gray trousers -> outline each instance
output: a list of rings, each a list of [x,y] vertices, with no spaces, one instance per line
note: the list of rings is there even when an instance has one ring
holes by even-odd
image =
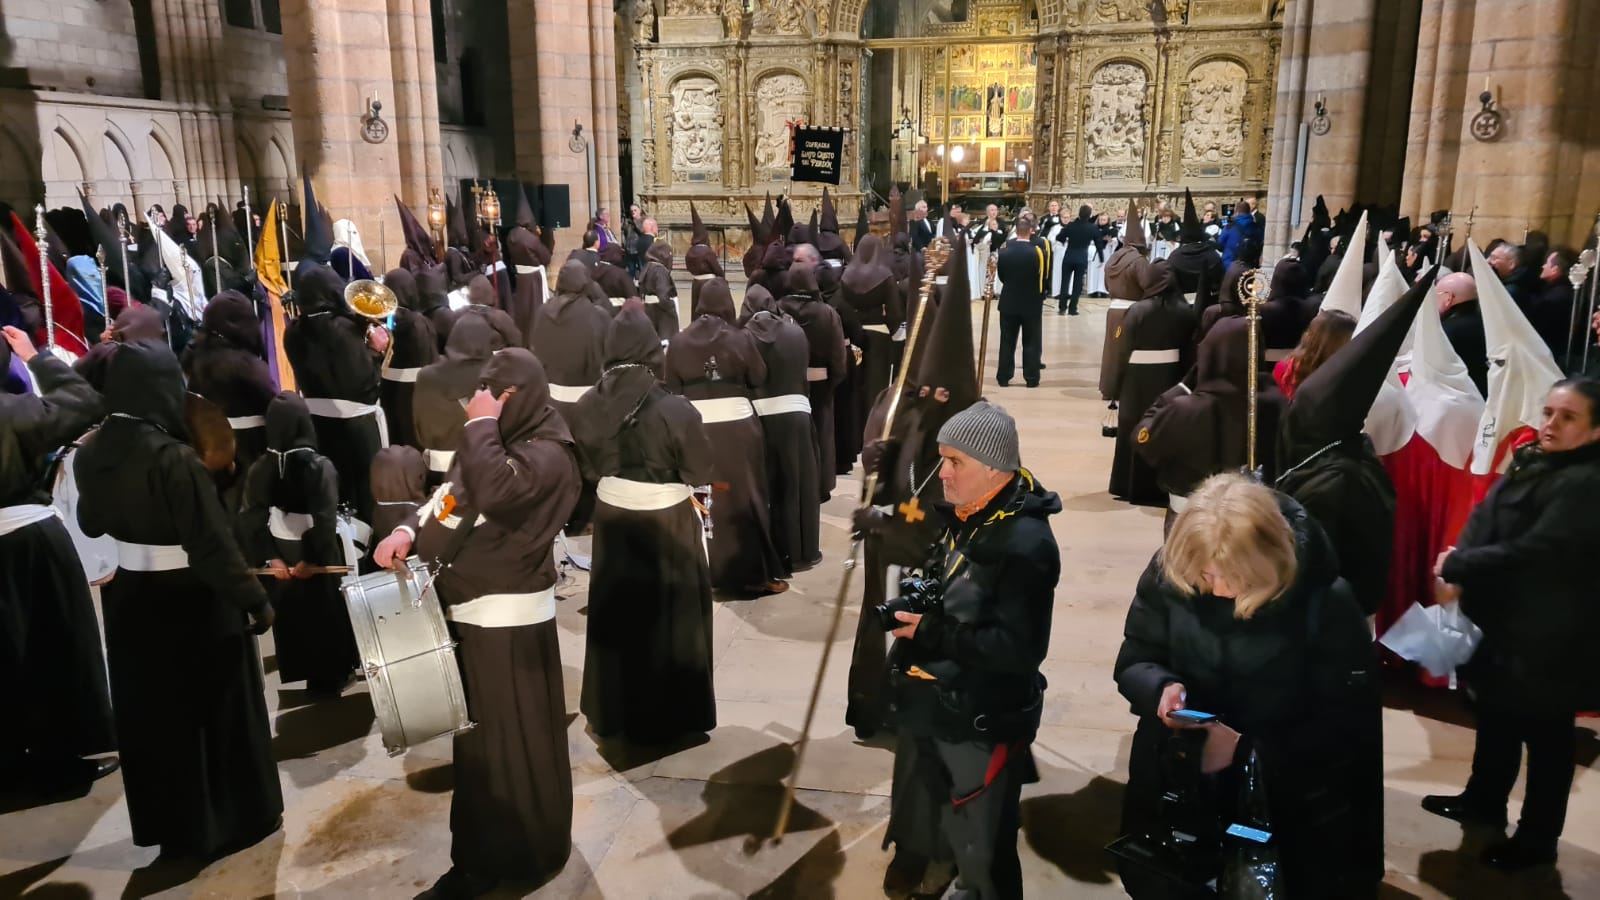
[[[1025,744],[1012,749],[1005,765],[986,787],[984,783],[996,745],[978,742],[955,743],[901,734],[897,742],[889,828],[885,839],[930,861],[954,861],[959,874],[958,889],[976,900],[1012,900],[1024,896],[1017,848],[1021,785],[1036,779],[1031,753]]]

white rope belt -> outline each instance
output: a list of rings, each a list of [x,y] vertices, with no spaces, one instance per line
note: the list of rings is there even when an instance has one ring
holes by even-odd
[[[887,335],[891,333],[887,325],[885,324],[869,324],[863,326],[864,330],[880,333]]]
[[[277,507],[270,507],[269,512],[269,530],[274,538],[286,541],[300,541],[304,535],[314,524],[312,516],[304,513],[287,512]]]
[[[753,416],[754,411],[749,399],[742,397],[729,397],[690,401],[701,415],[703,423],[710,424],[742,420]]]
[[[818,382],[827,380],[828,374],[826,367],[808,367],[805,374],[807,382]]]
[[[753,404],[757,416],[767,416],[794,413],[804,413],[808,415],[812,412],[808,396],[800,394],[788,394],[771,397],[754,399]]]
[[[551,398],[556,401],[568,403],[574,403],[579,400],[590,390],[590,386],[571,386],[551,383],[549,387]]]
[[[491,266],[486,266],[482,269],[485,276],[491,277],[500,272],[506,270],[506,265],[504,261],[498,260]]]
[[[552,620],[556,612],[556,594],[553,586],[539,592],[512,594],[491,594],[445,608],[446,618],[458,623],[491,628],[517,627],[538,624]]]
[[[264,416],[256,416],[229,417],[227,421],[233,430],[245,430],[264,427],[266,423]]]
[[[1135,302],[1131,300],[1121,299],[1112,299],[1107,310],[1125,310],[1131,307]]]
[[[613,307],[620,307],[624,305],[629,298],[625,297],[618,297],[615,296],[607,298]]]
[[[678,483],[652,483],[626,479],[615,476],[604,476],[597,483],[596,495],[598,500],[612,507],[638,511],[651,511],[665,509],[678,505],[693,496],[689,485]]]
[[[436,450],[430,449],[425,451],[427,466],[430,471],[442,474],[447,472],[452,464],[455,451],[451,450]]]
[[[0,509],[0,536],[8,534],[58,515],[55,507],[37,504],[23,504]]]
[[[383,380],[402,383],[415,383],[421,370],[420,366],[412,368],[392,368],[384,369],[381,374]]]
[[[692,279],[696,281],[702,281],[711,279],[717,277],[714,273],[708,273],[693,275]]]
[[[1180,362],[1180,350],[1175,348],[1164,350],[1136,350],[1132,352],[1128,361],[1130,365],[1174,364]]]
[[[303,397],[303,399],[309,413],[314,416],[336,419],[355,419],[369,416],[374,419],[380,439],[380,447],[389,447],[387,421],[382,406],[375,404],[366,404],[340,399]]]
[[[1189,507],[1189,497],[1175,494],[1169,494],[1169,509],[1175,514],[1181,514]]]
[[[661,303],[660,298],[655,296],[646,296],[641,298],[642,302],[647,305],[651,305],[653,304],[657,305]]]
[[[540,278],[544,300],[548,302],[550,295],[549,280],[546,271],[546,267],[542,265],[532,266],[522,265],[518,264],[514,268],[517,275],[531,275],[538,274]]]
[[[829,268],[841,268],[844,264],[842,260],[834,258],[830,258],[823,261]]]
[[[1275,363],[1287,358],[1293,352],[1293,348],[1269,348],[1264,353],[1264,358],[1267,362],[1271,362]]]
[[[117,541],[118,568],[130,571],[145,572],[157,572],[179,570],[189,568],[189,559],[183,547],[179,545],[150,545]]]
[[[946,285],[949,279],[947,275],[937,275],[934,280],[934,286]]]

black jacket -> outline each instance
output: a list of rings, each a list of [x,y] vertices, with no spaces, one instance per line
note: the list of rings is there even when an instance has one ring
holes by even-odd
[[[1168,729],[1154,716],[1163,688],[1174,681],[1186,686],[1186,708],[1212,713],[1241,734],[1237,762],[1255,748],[1263,762],[1274,829],[1281,840],[1285,876],[1299,897],[1358,897],[1357,886],[1373,886],[1383,877],[1381,710],[1370,631],[1346,584],[1337,578],[1334,553],[1320,527],[1294,500],[1280,494],[1279,507],[1295,532],[1297,569],[1294,585],[1246,619],[1234,618],[1232,602],[1201,594],[1185,596],[1164,577],[1159,551],[1141,577],[1125,624],[1125,638],[1114,667],[1118,689],[1141,720],[1131,752],[1122,831],[1142,832],[1159,822],[1163,784],[1161,753]],[[1232,810],[1218,810],[1225,820]]]
[[[1091,250],[1098,249],[1102,240],[1101,230],[1092,216],[1086,217],[1081,216],[1069,222],[1058,234],[1056,239],[1066,245],[1066,263],[1086,263]]]
[[[931,554],[930,565],[941,574],[940,600],[923,617],[911,640],[898,640],[892,650],[890,677],[896,698],[893,707],[904,731],[951,740],[1030,741],[1038,723],[1044,680],[1038,669],[1047,654],[1055,589],[1060,573],[1060,553],[1047,519],[1062,509],[1058,495],[1043,489],[1025,469],[982,510],[961,522],[947,504],[936,505],[946,525]],[[935,677],[933,682],[907,674],[913,666]]]
[[[1380,462],[1368,437],[1357,434],[1322,452],[1281,444],[1277,452],[1281,461],[1302,460],[1278,477],[1275,487],[1301,503],[1325,531],[1339,558],[1339,573],[1347,580],[1360,608],[1368,615],[1376,613],[1387,592],[1394,544],[1396,497],[1392,480]]]
[[[1593,708],[1600,699],[1600,672],[1593,663],[1593,643],[1600,617],[1594,574],[1587,561],[1600,540],[1600,442],[1562,453],[1546,453],[1533,444],[1517,452],[1512,467],[1473,511],[1442,571],[1445,581],[1462,586],[1462,610],[1483,630],[1483,638],[1466,671],[1480,702],[1504,708],[1564,713]]]
[[[1011,240],[1000,250],[996,270],[1002,286],[999,302],[999,312],[1017,315],[1038,314],[1042,308],[1043,299],[1048,289],[1048,255],[1031,241]]]
[[[934,236],[934,230],[931,223],[926,219],[913,220],[908,225],[908,229],[912,242],[913,250],[920,252],[931,242]]]

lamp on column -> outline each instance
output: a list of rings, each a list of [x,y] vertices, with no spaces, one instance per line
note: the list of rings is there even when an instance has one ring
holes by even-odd
[[[1489,79],[1486,75],[1483,92],[1478,97],[1481,108],[1471,119],[1470,130],[1475,139],[1481,142],[1493,142],[1501,136],[1504,126],[1504,117],[1501,111],[1496,108],[1495,98]]]
[[[498,258],[498,228],[501,218],[501,210],[500,203],[492,182],[479,194],[477,212],[479,219],[489,227],[487,240],[490,259],[487,273],[493,282],[498,283],[498,272],[500,265]]]
[[[1314,104],[1314,116],[1311,121],[1310,126],[1313,133],[1319,136],[1326,135],[1331,127],[1331,122],[1327,114],[1328,110],[1324,95],[1319,94]]]
[[[445,231],[447,222],[446,215],[446,206],[440,187],[432,187],[430,194],[430,200],[428,206],[428,220],[432,237],[435,245],[435,253],[441,259],[444,254]]]

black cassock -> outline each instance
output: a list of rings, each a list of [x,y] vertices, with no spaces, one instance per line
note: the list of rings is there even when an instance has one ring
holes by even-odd
[[[569,416],[577,399],[600,378],[602,369],[604,342],[612,317],[589,299],[587,292],[593,283],[581,262],[569,261],[563,266],[558,279],[558,293],[541,307],[536,317],[531,346],[534,353],[543,364],[550,382],[552,401],[565,418]]]
[[[389,444],[417,446],[413,402],[416,381],[421,369],[439,358],[439,342],[431,321],[417,309],[419,303],[414,276],[404,269],[396,269],[385,275],[385,285],[393,289],[399,300],[399,307],[394,313],[389,357],[381,372],[380,404],[384,409],[388,427]]]
[[[834,309],[811,294],[791,294],[780,299],[780,309],[797,323],[806,334],[809,348],[807,375],[812,419],[819,455],[818,465],[820,500],[831,494],[837,483],[838,446],[834,407],[837,386],[846,379],[849,353],[841,319]],[[788,278],[791,288],[798,276],[792,271]]]
[[[468,315],[454,325],[443,357],[422,369],[419,373],[413,398],[414,422],[419,446],[424,456],[430,486],[437,485],[448,469],[465,420],[465,405],[477,388],[482,369],[492,355],[493,331],[485,318]]]
[[[855,258],[845,270],[841,285],[842,297],[855,310],[863,330],[862,361],[860,368],[864,370],[862,395],[868,403],[874,402],[889,384],[893,369],[899,362],[894,336],[907,319],[905,298],[877,238],[870,235],[862,241]]]
[[[830,494],[837,475],[849,474],[862,448],[862,432],[872,397],[867,392],[868,374],[862,362],[858,362],[855,348],[867,347],[867,330],[860,315],[844,296],[841,284],[842,270],[828,263],[840,264],[838,260],[824,260],[824,264],[816,270],[822,300],[837,313],[846,343],[844,375],[834,387],[832,411],[833,421],[833,471],[829,474]]]
[[[140,846],[160,845],[165,852],[202,856],[260,838],[274,830],[283,809],[256,642],[246,627],[246,613],[267,601],[261,586],[248,574],[210,477],[193,450],[183,442],[183,387],[178,362],[166,347],[142,342],[122,346],[110,363],[105,402],[111,416],[77,454],[75,472],[80,493],[79,520],[87,536],[109,535],[119,541],[119,569],[101,593],[112,696],[133,843]]]
[[[1139,300],[1129,308],[1116,336],[1119,383],[1115,385],[1118,408],[1118,430],[1108,491],[1115,497],[1137,505],[1166,506],[1169,498],[1158,482],[1154,469],[1135,453],[1141,437],[1138,426],[1146,411],[1166,390],[1179,382],[1188,371],[1194,355],[1193,339],[1198,317],[1175,287],[1160,296]]]
[[[639,295],[639,290],[633,279],[622,266],[602,260],[596,264],[593,274],[594,282],[606,296],[607,301],[603,308],[610,315],[614,316],[626,300]]]
[[[560,870],[571,852],[572,788],[562,670],[555,615],[553,542],[578,497],[580,476],[566,428],[549,405],[543,375],[527,375],[539,365],[526,350],[504,350],[485,368],[484,377],[497,393],[514,384],[519,390],[507,400],[498,421],[485,419],[466,425],[446,480],[407,527],[417,531],[416,553],[441,569],[434,583],[457,641],[469,714],[477,726],[454,737],[455,788],[451,804],[452,863],[465,869],[509,878],[546,879]]]
[[[43,489],[48,453],[75,439],[101,415],[100,396],[68,366],[42,352],[27,365],[44,398],[0,393],[0,683],[8,686],[0,695],[0,765],[11,767],[25,751],[42,758],[76,757],[115,750],[105,666],[90,590],[74,544],[61,520],[47,509],[49,498]],[[0,369],[10,362],[9,348],[0,349]]]
[[[671,340],[666,355],[665,380],[667,388],[688,398],[700,412],[713,450],[714,485],[711,514],[714,529],[709,548],[712,582],[717,589],[748,593],[788,574],[772,541],[763,431],[749,402],[768,377],[754,337],[716,315],[703,315]],[[727,287],[719,280],[710,282],[725,296]]]
[[[645,266],[639,280],[639,290],[646,307],[646,313],[661,340],[668,340],[679,331],[677,300],[677,290],[667,267],[652,259]]]
[[[765,437],[772,533],[775,546],[790,572],[805,568],[820,561],[820,479],[816,446],[817,435],[811,421],[806,378],[809,348],[803,329],[779,312],[770,297],[762,297],[768,308],[752,310],[752,295],[747,294],[745,311],[751,314],[744,327],[755,337],[769,376],[756,393],[754,403]]]
[[[317,434],[317,442],[339,473],[340,501],[349,504],[360,521],[370,523],[372,508],[369,478],[370,461],[389,440],[379,401],[380,391],[380,359],[366,344],[367,323],[344,311],[341,286],[337,274],[325,267],[315,267],[301,277],[296,284],[302,315],[287,326],[284,340],[286,353],[294,370],[297,386],[306,400]]]
[[[252,467],[247,477],[240,530],[252,563],[262,565],[276,558],[291,567],[298,563],[321,566],[346,564],[345,552],[336,528],[338,494],[336,473],[331,463],[317,452],[314,428],[300,396],[287,392],[274,400],[266,413],[269,452]],[[307,681],[311,690],[338,690],[357,663],[357,651],[351,625],[340,591],[340,576],[316,575],[284,581],[264,581],[278,615],[273,632],[280,682]]]
[[[514,289],[507,311],[526,340],[531,338],[535,315],[546,299],[548,292],[548,267],[551,260],[550,250],[527,228],[519,225],[507,234],[505,247],[506,261],[512,267],[515,277]]]
[[[618,356],[646,359],[646,353],[607,354],[614,367],[577,405],[576,434],[586,480],[598,483],[581,708],[595,734],[642,743],[665,743],[685,734],[711,731],[716,724],[712,650],[711,581],[703,529],[689,490],[712,482],[712,451],[698,413],[686,399],[665,392],[647,364],[616,362]],[[644,341],[635,348],[660,352],[654,330],[642,312],[623,312],[617,323],[634,318]]]

